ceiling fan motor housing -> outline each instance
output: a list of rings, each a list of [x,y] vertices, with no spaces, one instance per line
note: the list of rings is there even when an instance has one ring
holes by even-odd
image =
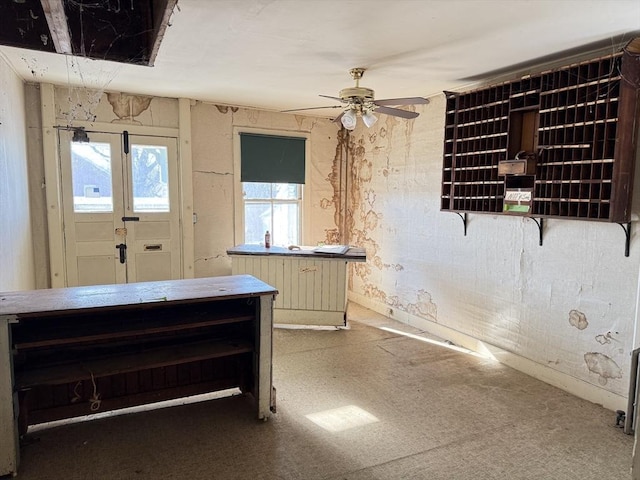
[[[364,104],[362,103],[370,102],[374,100],[374,90],[364,87],[352,87],[350,88],[346,88],[341,90],[339,94],[340,98],[344,101],[351,101],[357,103]]]

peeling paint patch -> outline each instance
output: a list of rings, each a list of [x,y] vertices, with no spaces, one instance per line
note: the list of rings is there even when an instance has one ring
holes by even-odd
[[[606,335],[602,335],[602,334],[595,336],[595,340],[602,345],[609,344],[610,344],[612,340],[610,332],[609,331]]]
[[[411,314],[424,318],[427,318],[437,322],[437,305],[433,302],[431,294],[422,289],[418,291],[418,302],[407,305],[406,311]]]
[[[230,111],[234,113],[238,111],[239,107],[233,107],[222,105],[215,105],[215,106],[218,110],[220,113],[225,114],[229,112]]]
[[[364,293],[367,297],[376,299],[384,303],[388,303],[387,301],[387,297],[386,293],[377,287],[370,284],[364,285]]]
[[[371,273],[371,269],[368,263],[359,263],[351,265],[354,270],[355,275],[359,277],[364,280],[365,280],[367,276]]]
[[[334,216],[335,229],[325,230],[326,234],[325,242],[339,244],[351,242],[351,239],[346,236],[345,227],[346,198],[344,194],[346,178],[346,174],[344,171],[345,159],[349,154],[349,134],[345,129],[338,130],[336,149],[330,172],[326,179],[330,184],[333,190],[333,194],[331,199],[323,198],[320,202],[321,209],[327,209],[331,206],[335,207]]]
[[[118,120],[124,120],[129,122],[133,122],[135,117],[139,116],[143,112],[148,109],[153,98],[149,96],[133,95],[122,93],[107,93],[107,100],[111,105],[114,113],[118,118]]]
[[[618,334],[618,332],[613,332],[609,331],[605,333],[607,334],[602,334],[596,335],[595,340],[602,345],[609,344],[610,344],[614,341],[620,341],[613,336],[616,334]]]
[[[75,120],[83,120],[92,122],[97,120],[96,112],[103,96],[103,92],[94,90],[69,88],[67,97],[68,107],[68,112],[61,112],[66,119],[68,124],[72,124]]]
[[[417,302],[405,304],[401,300],[399,296],[388,296],[386,292],[371,284],[364,285],[364,293],[367,297],[375,299],[385,304],[398,310],[403,311],[415,316],[437,322],[437,306],[433,301],[430,293],[422,289],[418,291],[417,298]]]
[[[365,226],[368,230],[372,230],[376,228],[378,224],[378,222],[380,215],[375,212],[371,210],[366,213],[364,220],[364,224]]]
[[[608,356],[598,352],[589,352],[584,354],[584,359],[588,369],[592,372],[600,376],[598,380],[601,385],[606,385],[609,379],[614,378],[612,379],[622,378],[622,370],[615,361]]]
[[[330,244],[341,244],[341,236],[340,232],[338,228],[333,228],[335,229],[325,229],[325,243]]]
[[[569,312],[569,321],[570,325],[580,330],[585,330],[588,326],[588,322],[585,314],[579,311],[574,309]]]
[[[376,199],[376,192],[370,189],[366,191],[365,192],[365,200],[370,207],[373,207],[374,204]]]
[[[46,67],[42,68],[39,66],[39,62],[34,58],[28,58],[22,55],[21,59],[27,66],[35,80],[39,78],[37,77],[41,77],[49,70]]]

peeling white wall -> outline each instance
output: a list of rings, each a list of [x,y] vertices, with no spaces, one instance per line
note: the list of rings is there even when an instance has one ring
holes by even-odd
[[[195,245],[195,277],[231,274],[231,260],[226,254],[226,250],[238,243],[234,237],[234,154],[233,143],[234,127],[248,127],[287,132],[308,132],[310,145],[309,176],[303,192],[310,197],[311,209],[309,223],[309,238],[305,238],[304,243],[313,245],[333,239],[338,226],[333,214],[339,206],[333,201],[334,189],[330,177],[334,163],[338,162],[336,150],[338,131],[337,126],[328,120],[241,108],[234,108],[206,103],[196,102],[192,109],[192,145],[194,196],[194,211],[197,215],[198,221],[194,227]]]
[[[368,262],[351,266],[350,291],[354,299],[385,314],[439,332],[457,333],[484,342],[539,368],[539,377],[553,377],[553,383],[579,382],[587,391],[585,398],[614,398],[603,402],[624,408],[635,324],[640,248],[633,237],[630,258],[624,257],[624,233],[617,224],[550,219],[545,222],[544,245],[538,246],[538,229],[532,220],[514,216],[470,215],[466,238],[458,215],[440,211],[440,198],[444,113],[444,96],[437,96],[427,106],[416,107],[422,115],[411,122],[382,115],[371,130],[360,125],[348,138],[329,120],[248,109],[225,107],[193,101],[191,105],[191,136],[194,208],[199,220],[194,227],[195,277],[229,274],[231,270],[226,250],[234,244],[233,130],[245,127],[309,133],[310,139],[310,181],[305,189],[311,200],[310,234],[305,243],[346,242],[367,248]],[[1,229],[3,261],[12,268],[2,270],[2,285],[11,281],[21,287],[32,286],[33,269],[30,236],[26,174],[23,89],[15,75],[2,65],[2,85],[0,139],[2,143],[2,220],[20,225],[20,231]],[[77,120],[179,128],[177,99],[133,97],[56,87],[56,118],[62,126]],[[34,191],[34,239],[46,238],[46,222],[37,221],[46,206]],[[27,90],[28,125],[38,126],[36,91]],[[347,191],[343,170],[346,150],[350,156]],[[6,254],[6,245],[19,247],[20,256]],[[348,203],[349,215],[344,216],[344,201]],[[341,237],[343,221],[348,237]],[[6,154],[21,161],[10,163]],[[11,111],[11,125],[4,122]],[[575,385],[569,390],[582,394]]]
[[[306,243],[335,242],[340,239],[338,211],[344,198],[344,179],[337,180],[332,177],[332,172],[341,167],[342,158],[337,147],[338,127],[329,120],[242,108],[230,107],[191,101],[191,151],[193,174],[193,203],[198,222],[194,226],[195,277],[226,275],[231,274],[231,262],[225,251],[237,243],[234,237],[234,147],[233,130],[239,126],[289,132],[306,132],[309,136],[309,178],[304,191],[310,202],[310,214],[307,218],[309,237],[304,239]],[[100,124],[111,123],[157,127],[180,128],[177,99],[131,95],[57,86],[55,90],[55,106],[56,124],[63,126],[73,126],[75,122],[90,122],[94,130],[100,130]],[[35,235],[39,238],[47,237],[46,208],[43,192],[33,192]],[[39,98],[37,86],[33,85],[26,90],[30,99],[28,119],[34,128],[41,124]],[[34,190],[42,171],[42,134],[35,134],[30,141],[34,151],[33,162]],[[45,247],[39,251],[38,262],[48,264],[48,253]]]
[[[55,91],[55,106],[57,123],[62,126],[72,126],[76,121],[80,121],[156,127],[179,128],[178,113],[178,103],[177,99],[164,98],[115,92],[108,92],[83,88],[56,86]]]
[[[29,189],[26,142],[25,101],[23,82],[0,55],[0,266],[0,291],[8,291],[30,289],[35,287],[32,237],[29,205]]]
[[[555,384],[576,380],[590,392],[585,397],[625,409],[634,328],[640,245],[634,235],[629,258],[624,257],[624,232],[616,223],[545,219],[543,246],[539,246],[538,228],[532,220],[523,217],[470,214],[468,218],[468,234],[464,237],[462,220],[453,213],[440,211],[440,201],[444,120],[444,96],[437,96],[428,105],[417,108],[421,115],[411,122],[382,115],[373,129],[367,129],[359,125],[352,137],[352,189],[349,201],[353,210],[351,242],[367,248],[368,263],[353,266],[352,297],[377,310],[434,331],[465,334],[539,366],[538,376],[563,378]]]

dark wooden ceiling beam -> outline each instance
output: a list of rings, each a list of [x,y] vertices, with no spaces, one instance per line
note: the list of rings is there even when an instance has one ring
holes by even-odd
[[[57,53],[68,54],[73,53],[72,48],[71,37],[68,26],[66,14],[64,9],[63,0],[41,0],[41,4],[43,9],[54,45]]]
[[[174,7],[176,6],[177,0],[152,0],[153,12],[153,31],[151,39],[151,46],[148,64],[149,66],[153,66],[161,44],[165,32],[170,20]]]

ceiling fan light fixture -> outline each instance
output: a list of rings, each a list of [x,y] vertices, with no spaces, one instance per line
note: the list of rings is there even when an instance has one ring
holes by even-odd
[[[341,122],[344,127],[348,130],[354,130],[356,125],[356,112],[352,109],[348,109],[343,115],[341,119]]]
[[[372,127],[376,122],[378,120],[376,116],[370,111],[366,111],[362,116],[362,119],[365,124],[368,128]]]

